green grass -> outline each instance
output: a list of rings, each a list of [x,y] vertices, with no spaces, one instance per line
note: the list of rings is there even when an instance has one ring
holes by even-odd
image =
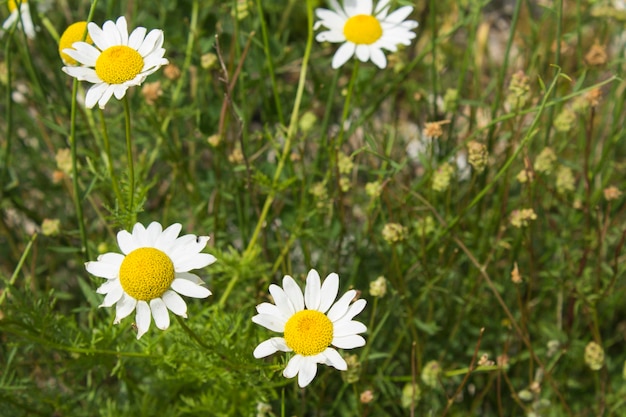
[[[258,416],[623,416],[626,412],[625,196],[606,198],[607,189],[626,191],[624,13],[607,1],[512,2],[513,8],[477,1],[392,2],[393,7],[413,4],[417,39],[388,58],[386,70],[353,59],[336,71],[329,64],[338,45],[314,41],[312,9],[329,5],[321,1],[98,1],[91,20],[99,24],[125,14],[130,26],[164,30],[166,58],[181,71],[177,78],[162,68],[145,82],[161,81],[162,95],[151,105],[136,86],[121,101],[111,98],[104,111],[86,109],[74,99],[72,78],[61,71],[57,37],[72,22],[87,19],[91,2],[60,2],[42,11],[30,4],[38,35],[30,41],[15,27],[2,33],[0,159],[0,400],[3,416]],[[214,295],[204,300],[187,299],[189,319],[173,320],[166,332],[154,328],[137,341],[132,316],[113,326],[114,308],[98,308],[103,298],[94,291],[104,281],[87,273],[83,264],[106,252],[118,252],[115,233],[136,223],[183,224],[183,232],[211,236],[208,250],[219,261],[198,272]],[[319,364],[317,377],[303,390],[281,375],[289,355],[277,354],[261,361],[251,356],[256,345],[275,334],[251,322],[257,304],[268,300],[268,286],[289,273],[302,284],[310,268],[340,274],[340,293],[355,287],[369,304],[357,318],[368,326],[366,347],[341,352],[343,356],[356,355],[347,373]],[[592,370],[584,353],[593,341],[605,352],[599,370]],[[485,146],[477,155],[482,171],[467,164],[468,146],[473,140]],[[380,276],[386,277],[387,293],[379,298],[370,293],[370,284]],[[426,123],[442,121],[440,138],[425,138]],[[514,219],[525,208],[537,217],[516,228]],[[57,234],[41,231],[45,220],[60,220]],[[596,43],[607,53],[604,59],[587,55]],[[256,411],[260,403],[270,404],[273,415]],[[374,397],[368,404],[359,399],[369,389]],[[91,84],[77,83],[80,99]],[[129,157],[135,172],[130,182]],[[520,171],[531,179],[520,183]]]

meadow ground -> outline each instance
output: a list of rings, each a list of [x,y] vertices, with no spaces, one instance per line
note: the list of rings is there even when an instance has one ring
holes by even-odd
[[[625,258],[626,118],[626,4],[619,0],[518,1],[438,0],[380,2],[345,0],[339,13],[319,10],[339,7],[330,0],[31,1],[21,4],[2,2],[3,31],[0,58],[0,415],[6,416],[626,416],[626,302]],[[71,23],[91,21],[75,28],[61,44],[72,51],[60,58],[58,41]],[[73,43],[85,38],[96,46]]]

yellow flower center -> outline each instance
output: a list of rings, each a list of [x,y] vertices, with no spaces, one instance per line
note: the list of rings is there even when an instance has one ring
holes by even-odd
[[[74,23],[67,28],[63,33],[59,41],[59,52],[62,59],[67,65],[75,65],[78,63],[73,58],[61,51],[67,48],[72,48],[73,43],[77,42],[82,41],[84,35],[87,27],[87,22],[83,21],[79,21]],[[90,44],[94,43],[91,38],[87,32],[86,37],[84,41]]]
[[[372,44],[378,40],[382,35],[383,31],[380,23],[374,16],[368,15],[356,15],[349,18],[346,22],[343,29],[344,34],[347,40],[352,42],[355,44]]]
[[[284,338],[287,345],[295,352],[304,356],[309,356],[318,354],[322,352],[331,344],[333,337],[333,325],[326,315],[316,310],[303,310],[294,314],[286,323],[284,333]]]
[[[8,8],[11,13],[17,9],[18,4],[27,4],[27,0],[8,0]]]
[[[136,50],[124,45],[116,45],[108,48],[102,52],[96,61],[95,70],[100,79],[109,84],[121,84],[127,81],[134,79],[136,75],[140,73],[144,65],[144,61],[142,57]]]
[[[168,290],[175,277],[174,265],[169,257],[163,252],[154,248],[145,247],[139,248],[126,255],[120,267],[119,277],[122,287],[127,294],[138,300],[148,301],[161,296],[164,292]]]

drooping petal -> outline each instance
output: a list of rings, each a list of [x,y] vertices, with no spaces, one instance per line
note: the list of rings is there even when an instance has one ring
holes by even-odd
[[[298,384],[300,388],[303,388],[310,384],[316,375],[317,371],[317,362],[313,360],[309,357],[304,357],[304,358],[300,365],[300,370],[298,374]]]
[[[106,294],[110,292],[114,287],[121,287],[121,286],[118,280],[112,279],[105,282],[99,287],[97,288],[96,292],[99,294]]]
[[[169,314],[165,302],[160,298],[155,298],[150,301],[150,308],[156,325],[158,329],[164,330],[169,327],[170,321]]]
[[[289,317],[295,313],[296,311],[293,305],[282,288],[274,284],[270,284],[269,291],[273,298],[276,305],[280,311],[283,317]]]
[[[283,372],[283,376],[287,378],[293,378],[299,373],[301,365],[305,358],[299,354],[295,354],[289,361],[286,367]]]
[[[138,331],[137,335],[137,339],[141,338],[149,329],[151,321],[151,313],[149,305],[144,301],[138,301],[136,308],[136,315],[135,319]]]
[[[182,317],[187,318],[187,306],[183,298],[174,291],[168,289],[161,297],[168,309],[177,315]]]
[[[387,63],[386,57],[385,55],[380,48],[375,48],[370,46],[370,58],[371,60],[378,68],[383,69],[386,67]]]
[[[354,43],[350,42],[346,42],[338,48],[333,57],[331,65],[333,69],[337,69],[346,63],[354,54],[356,47]]]
[[[105,297],[102,303],[99,307],[110,307],[120,300],[120,299],[124,293],[124,291],[122,287],[117,280],[108,281],[112,284],[108,290],[108,292]]]
[[[116,307],[116,316],[114,320],[114,324],[119,324],[121,320],[129,315],[134,311],[137,304],[137,300],[127,294],[123,294],[122,298],[117,302]]]
[[[266,328],[273,331],[283,333],[285,328],[286,320],[282,317],[273,315],[263,314],[258,314],[252,317],[253,322]]]
[[[321,354],[325,357],[324,364],[331,366],[339,370],[343,371],[347,370],[347,364],[341,356],[334,348],[328,348]]]
[[[292,350],[286,345],[284,338],[280,337],[274,337],[261,343],[257,346],[253,352],[253,356],[258,359],[266,357],[278,351],[288,352]]]

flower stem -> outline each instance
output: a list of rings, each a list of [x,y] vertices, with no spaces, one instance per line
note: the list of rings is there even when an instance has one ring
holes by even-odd
[[[134,164],[131,135],[131,126],[130,111],[127,94],[123,98],[125,118],[125,129],[126,141],[129,184],[128,209],[128,213],[130,221],[127,223],[127,227],[131,227],[135,223],[136,217],[136,213],[134,205],[135,187],[135,181]]]
[[[104,146],[107,160],[105,162],[107,166],[108,171],[111,178],[112,186],[117,200],[118,206],[123,206],[123,199],[120,190],[117,177],[115,174],[113,167],[113,160],[110,148],[110,144],[107,127],[104,119],[104,115],[102,111],[100,111],[101,128],[102,128]]]
[[[312,0],[307,0],[307,10],[308,28],[307,41],[300,74],[298,87],[285,142],[281,156],[275,171],[272,183],[272,187],[267,196],[257,223],[249,242],[242,256],[245,259],[250,256],[254,249],[261,230],[265,224],[269,210],[275,197],[278,183],[287,158],[290,153],[292,142],[296,132],[299,118],[299,111],[304,91],[307,69],[312,47],[313,33],[313,7]],[[221,309],[224,306],[231,292],[239,278],[239,274],[231,279],[218,304]]]

